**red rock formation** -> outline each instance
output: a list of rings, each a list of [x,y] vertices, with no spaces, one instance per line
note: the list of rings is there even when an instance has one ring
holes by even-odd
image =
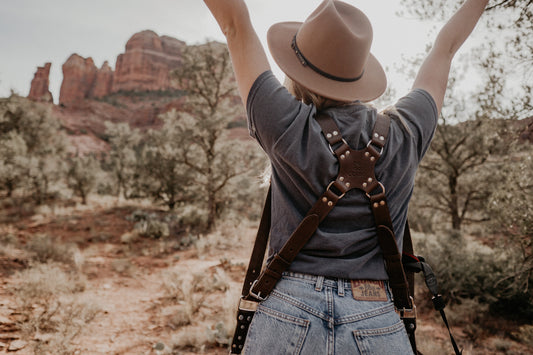
[[[95,79],[94,84],[89,94],[89,97],[94,98],[100,98],[105,96],[111,93],[112,86],[113,82],[114,73],[106,60],[100,69],[97,70]]]
[[[66,106],[73,105],[88,97],[95,81],[97,69],[91,57],[86,59],[76,54],[72,54],[62,66],[63,74],[63,81],[60,90],[60,94],[59,103]]]
[[[46,102],[53,102],[53,98],[51,93],[49,90],[49,76],[51,65],[51,63],[45,63],[44,67],[38,67],[33,79],[31,83],[31,86],[28,98],[35,101]]]
[[[168,73],[179,66],[181,61],[181,50],[187,45],[183,42],[171,37],[165,36],[160,37],[152,31],[146,30],[133,35],[127,43],[125,53],[118,56],[116,64],[112,92],[123,91],[166,90],[171,87]]]

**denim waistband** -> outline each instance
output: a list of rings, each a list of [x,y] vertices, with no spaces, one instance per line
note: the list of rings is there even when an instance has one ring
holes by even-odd
[[[350,289],[352,280],[348,279],[331,277],[328,277],[287,271],[282,273],[282,277],[294,278],[315,285],[321,285],[331,287],[338,288],[339,286],[344,289]],[[386,287],[388,291],[389,289],[388,280],[382,280]]]

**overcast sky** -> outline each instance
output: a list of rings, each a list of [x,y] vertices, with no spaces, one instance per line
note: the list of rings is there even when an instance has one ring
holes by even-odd
[[[189,45],[211,39],[224,41],[222,34],[202,0],[84,0],[2,0],[0,11],[0,97],[8,96],[11,89],[25,97],[29,92],[30,84],[37,67],[51,61],[50,89],[57,103],[62,77],[61,66],[73,52],[85,57],[92,57],[99,68],[106,59],[114,69],[117,55],[124,52],[126,42],[135,33],[149,28],[160,35],[167,35],[186,41]],[[374,42],[372,51],[387,69],[389,77],[395,78],[393,63],[399,63],[402,56],[413,56],[423,51],[429,40],[428,32],[434,24],[396,16],[399,0],[362,1],[346,0],[364,11],[370,19],[374,28]],[[260,38],[265,43],[266,32],[271,24],[282,21],[302,21],[322,0],[247,0],[252,20]],[[397,88],[407,88],[413,83],[396,83]],[[275,64],[271,62],[277,76],[282,76]]]

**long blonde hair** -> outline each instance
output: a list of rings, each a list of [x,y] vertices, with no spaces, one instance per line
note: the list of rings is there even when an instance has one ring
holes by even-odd
[[[308,105],[312,104],[316,107],[319,112],[329,107],[339,106],[351,103],[330,99],[317,94],[311,91],[305,87],[294,81],[286,75],[284,85],[291,94],[297,99]]]

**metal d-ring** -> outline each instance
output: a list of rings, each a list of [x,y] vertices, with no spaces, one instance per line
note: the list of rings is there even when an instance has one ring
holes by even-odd
[[[381,148],[380,146],[380,152],[378,153],[380,157],[382,154],[384,149],[383,145]],[[370,147],[371,144],[372,146],[372,140],[370,140],[367,145],[366,147],[368,147],[366,148]]]
[[[382,193],[385,194],[385,189],[384,185],[380,182],[378,180],[378,186],[380,186],[382,190]],[[369,198],[371,198],[371,196],[369,192],[367,192],[366,195]]]
[[[331,144],[328,143],[328,145],[329,149],[334,156],[336,156],[336,155]],[[342,137],[341,142],[342,142],[348,146],[349,146],[345,139],[343,138]]]

